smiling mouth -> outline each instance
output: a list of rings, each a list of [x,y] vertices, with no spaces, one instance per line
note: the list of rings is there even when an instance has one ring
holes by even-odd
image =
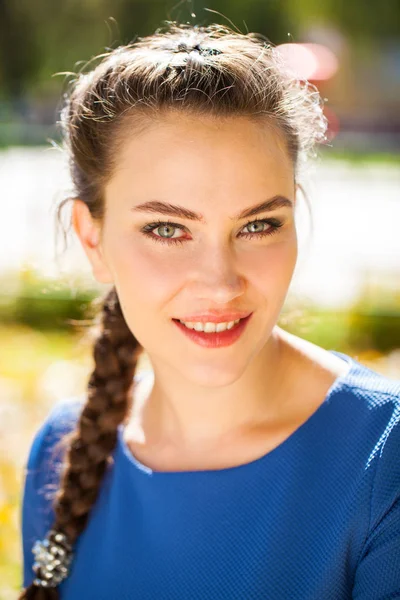
[[[231,345],[240,338],[246,327],[253,313],[250,313],[247,317],[241,318],[233,322],[216,323],[206,322],[182,322],[178,319],[171,319],[185,336],[200,346],[211,348],[217,348]],[[216,330],[218,325],[219,330]]]
[[[203,333],[212,334],[219,333],[225,331],[230,330],[236,327],[243,319],[237,319],[233,321],[216,323],[212,322],[187,322],[177,319],[172,320],[177,321],[186,327],[187,329]]]

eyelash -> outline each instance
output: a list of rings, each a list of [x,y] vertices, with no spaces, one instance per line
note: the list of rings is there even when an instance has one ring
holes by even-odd
[[[183,226],[167,220],[168,221],[156,221],[147,225],[141,230],[145,235],[158,242],[170,244],[178,243],[182,243],[185,241],[185,237],[173,238],[164,238],[160,236],[152,235],[154,230],[162,226],[171,226],[180,230],[184,230]],[[266,231],[251,233],[245,233],[241,235],[241,237],[250,238],[258,237],[257,238],[268,236],[277,233],[284,223],[277,219],[256,219],[245,224],[244,227],[254,223],[265,223],[271,227]]]

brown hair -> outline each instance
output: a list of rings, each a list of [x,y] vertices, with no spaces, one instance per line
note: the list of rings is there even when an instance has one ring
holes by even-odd
[[[164,110],[182,110],[197,114],[210,114],[219,117],[240,115],[263,120],[283,133],[288,153],[297,169],[303,157],[313,149],[315,142],[324,140],[326,122],[322,112],[322,101],[315,87],[292,78],[279,59],[279,54],[264,36],[252,33],[242,34],[222,25],[198,26],[168,21],[153,34],[99,56],[100,63],[89,72],[79,74],[72,81],[61,116],[61,121],[75,192],[72,198],[67,198],[59,205],[57,217],[66,202],[77,198],[86,204],[93,219],[102,224],[104,217],[103,188],[113,172],[120,145],[124,140],[123,131],[128,121],[138,127],[153,119],[160,118]],[[117,440],[117,428],[125,419],[130,409],[130,389],[141,348],[124,319],[116,290],[114,286],[101,300],[102,305],[97,323],[98,329],[93,349],[94,367],[88,382],[87,398],[74,431],[70,434],[61,482],[54,502],[55,519],[53,529],[65,533],[73,544],[85,527],[90,511],[96,500],[104,474]],[[32,583],[18,598],[53,599],[60,597],[57,588],[38,587]]]

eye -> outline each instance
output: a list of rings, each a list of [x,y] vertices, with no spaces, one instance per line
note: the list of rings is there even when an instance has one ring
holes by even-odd
[[[187,238],[183,235],[177,236],[173,234],[179,231],[187,231],[185,227],[179,224],[168,221],[157,221],[149,224],[142,228],[142,231],[145,235],[158,242],[170,244],[179,243],[183,243]],[[284,224],[281,220],[274,218],[269,219],[255,220],[247,223],[242,230],[247,228],[251,230],[255,228],[257,230],[241,233],[240,232],[239,237],[253,239],[268,236],[278,232],[279,228]],[[159,229],[159,235],[156,235],[152,232],[157,232]]]
[[[247,228],[254,231],[247,232],[241,235],[241,237],[251,238],[256,237],[262,237],[273,234],[278,232],[279,228],[283,226],[283,222],[278,219],[272,219],[255,220],[250,222],[245,225],[244,229]],[[256,231],[253,230],[255,225]]]
[[[183,231],[183,226],[169,221],[158,221],[153,223],[150,223],[143,228],[142,231],[144,234],[158,242],[165,243],[183,243],[184,236],[174,237],[172,230],[178,230]],[[154,235],[153,232],[158,230],[161,230],[161,235]]]

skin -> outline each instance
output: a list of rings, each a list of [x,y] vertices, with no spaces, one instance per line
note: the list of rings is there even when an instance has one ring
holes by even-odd
[[[93,221],[85,205],[79,199],[74,202],[73,225],[91,264],[95,280],[116,286],[127,324],[148,355],[154,372],[154,384],[140,401],[137,394],[125,431],[125,439],[138,459],[155,469],[212,468],[241,464],[257,457],[279,444],[317,409],[336,377],[343,373],[344,362],[321,348],[285,332],[276,325],[294,272],[298,253],[295,217],[296,187],[294,172],[282,135],[272,128],[243,117],[197,117],[171,112],[139,133],[127,134],[117,157],[116,167],[104,190],[106,213],[101,226]],[[172,320],[209,309],[253,311],[253,315],[243,335],[231,346],[211,349],[198,346],[181,333]],[[134,212],[133,207],[152,199],[179,205],[203,215],[203,223],[158,214]],[[234,214],[279,194],[289,199],[292,205],[238,221],[231,220]],[[255,219],[279,218],[284,224],[273,236],[243,238],[240,233],[255,231],[245,227]],[[158,220],[171,220],[183,229],[153,230],[152,235],[182,237],[183,244],[161,243],[141,233],[143,226]]]

